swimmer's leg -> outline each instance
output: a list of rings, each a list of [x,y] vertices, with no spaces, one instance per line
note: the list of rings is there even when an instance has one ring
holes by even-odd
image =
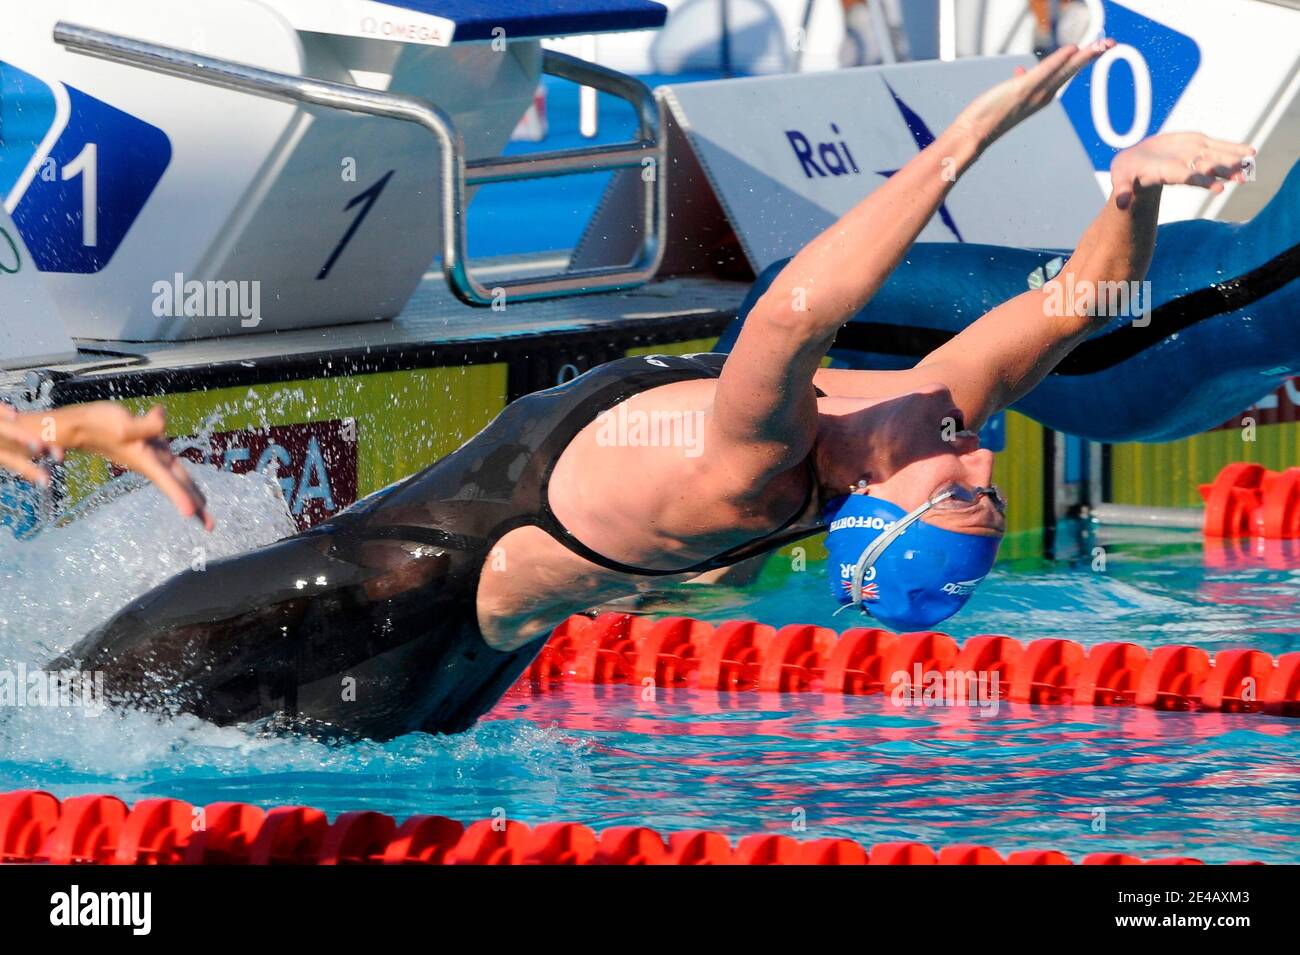
[[[283,708],[293,712],[304,645],[298,636],[310,617],[320,612],[312,607],[318,579],[336,583],[356,576],[356,569],[326,558],[319,538],[296,537],[273,544],[266,548],[179,574],[130,603],[52,665],[105,674],[105,691],[111,701],[154,709],[191,712],[221,725],[257,719]]]
[[[50,666],[104,674],[104,694],[115,704],[172,712],[188,712],[218,724],[244,723],[272,716],[327,733],[386,738],[417,730],[456,732],[467,728],[514,683],[540,647],[540,641],[506,654],[490,648],[479,634],[472,592],[466,599],[465,579],[446,554],[395,539],[338,541],[316,531],[176,576],[133,602]]]

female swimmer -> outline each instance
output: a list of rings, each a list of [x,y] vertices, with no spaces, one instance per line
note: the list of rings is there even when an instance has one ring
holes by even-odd
[[[959,608],[990,566],[1004,527],[1000,498],[990,486],[993,455],[979,446],[976,430],[990,414],[1018,400],[1107,318],[1086,308],[1050,309],[1045,286],[998,306],[907,370],[875,372],[820,368],[837,332],[879,289],[951,190],[954,179],[1003,134],[1048,104],[1066,80],[1113,45],[1107,40],[1084,49],[1066,47],[975,99],[930,146],[793,258],[754,307],[730,355],[626,358],[596,368],[565,385],[522,398],[453,454],[304,534],[172,579],[132,603],[55,664],[105,672],[107,693],[123,703],[189,711],[222,724],[275,717],[326,725],[330,731],[386,738],[413,730],[462,731],[497,701],[535,655],[550,627],[570,614],[634,592],[649,578],[688,578],[832,526],[837,598],[860,604],[885,624],[912,629],[931,626]],[[1141,280],[1152,255],[1161,190],[1171,184],[1218,190],[1241,173],[1250,148],[1189,133],[1157,136],[1118,154],[1112,167],[1115,191],[1060,271],[1075,284]]]

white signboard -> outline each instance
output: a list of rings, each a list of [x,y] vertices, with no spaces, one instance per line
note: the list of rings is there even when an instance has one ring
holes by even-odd
[[[1108,166],[1116,151],[1161,131],[1198,131],[1220,139],[1249,142],[1259,150],[1257,181],[1230,185],[1219,196],[1196,189],[1168,189],[1162,202],[1161,222],[1205,216],[1235,220],[1248,218],[1270,199],[1294,162],[1300,130],[1300,6],[1238,0],[1086,0],[1090,16],[1088,37],[1113,36],[1118,45],[1079,75],[1061,98],[1095,167],[1104,189],[1109,190]]]
[[[503,55],[484,43],[448,50],[429,45],[336,40],[294,29],[272,6],[252,0],[51,0],[17,6],[0,31],[0,99],[22,120],[0,138],[0,195],[73,334],[79,339],[158,341],[252,334],[388,318],[400,312],[438,251],[438,166],[429,131],[415,124],[339,110],[308,108],[74,53],[52,42],[53,27],[60,19],[150,42],[212,55],[274,71],[351,83],[353,66],[380,85],[439,104],[455,120],[469,158],[499,154],[537,87],[538,58]]]
[[[4,209],[0,205],[0,368],[22,368],[64,362],[75,356],[76,349],[66,332],[54,302],[45,288],[18,231]]]
[[[946,63],[935,61],[822,73],[718,81],[660,88],[659,94],[683,129],[755,271],[793,253],[875,189],[934,139],[977,93],[1011,76],[1016,66],[1032,66],[1032,56],[975,59]],[[1089,161],[1064,110],[1056,102],[989,149],[954,188],[944,206],[921,233],[921,241],[952,241],[1049,248],[1071,248],[1105,201]]]

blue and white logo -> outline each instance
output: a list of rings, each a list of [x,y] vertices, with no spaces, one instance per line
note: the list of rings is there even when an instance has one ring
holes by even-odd
[[[1115,154],[1159,130],[1189,85],[1201,62],[1200,46],[1192,38],[1110,0],[1100,0],[1104,15],[1104,35],[1116,39],[1117,46],[1079,73],[1060,99],[1096,169],[1107,170]]]
[[[898,111],[907,126],[909,132],[919,152],[930,146],[936,138],[925,120],[902,99],[888,82],[884,81]],[[958,242],[965,241],[946,203],[941,203],[937,213],[940,220]],[[877,170],[877,174],[888,178],[897,173],[899,169]]]
[[[110,261],[170,163],[172,148],[166,132],[66,83],[53,86],[9,64],[0,62],[0,191],[39,271],[86,274],[101,271]]]

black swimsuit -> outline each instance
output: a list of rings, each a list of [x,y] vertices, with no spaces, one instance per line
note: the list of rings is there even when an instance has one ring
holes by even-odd
[[[327,731],[387,739],[414,730],[457,732],[467,728],[515,682],[543,644],[542,638],[514,651],[500,652],[485,644],[478,627],[476,605],[479,579],[497,541],[517,526],[538,526],[585,560],[621,573],[645,577],[697,573],[734,563],[809,535],[814,529],[792,527],[808,510],[816,485],[811,469],[805,503],[781,528],[705,561],[674,570],[638,568],[607,558],[576,539],[554,516],[546,492],[553,468],[574,437],[604,411],[641,392],[673,382],[719,376],[725,355],[653,356],[612,361],[557,387],[525,396],[504,409],[482,432],[429,468],[364,500],[304,534],[176,576],[131,603],[51,666],[105,672],[105,692],[117,702],[191,712],[222,725],[273,716]]]

